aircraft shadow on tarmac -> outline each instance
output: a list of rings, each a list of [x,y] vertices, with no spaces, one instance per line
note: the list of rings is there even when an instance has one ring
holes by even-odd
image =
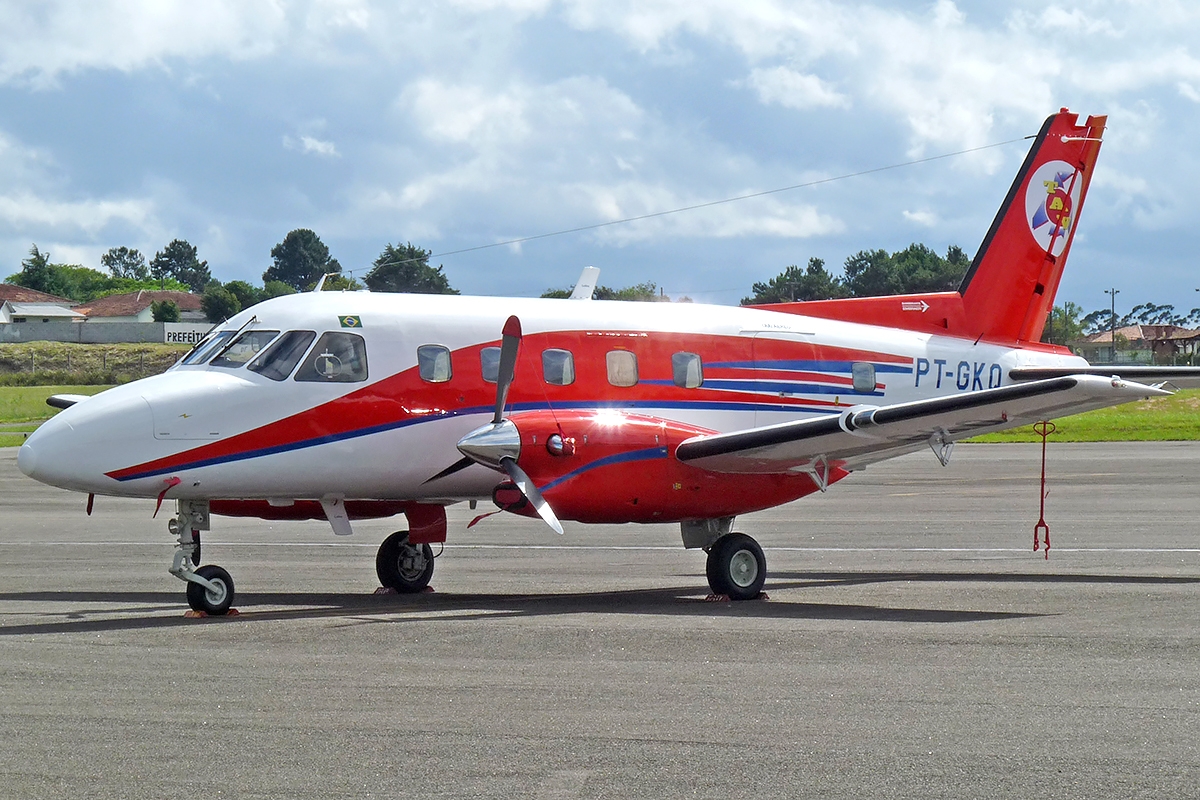
[[[0,593],[0,602],[68,603],[75,607],[68,611],[18,612],[18,615],[38,616],[41,621],[0,625],[0,636],[131,630],[210,624],[223,624],[314,619],[342,619],[346,625],[428,622],[433,620],[482,621],[499,617],[530,618],[576,614],[672,615],[678,616],[942,623],[995,621],[1039,617],[1046,614],[968,610],[891,607],[857,604],[811,603],[782,600],[717,603],[703,602],[695,584],[680,587],[584,593],[502,594],[431,593],[414,595],[371,595],[340,593],[240,593],[239,615],[221,619],[198,620],[186,618],[178,592],[128,592],[50,591]],[[766,588],[771,591],[906,581],[927,582],[1034,582],[1165,584],[1200,583],[1200,578],[1174,577],[1053,574],[998,574],[886,571],[806,572],[774,573]]]

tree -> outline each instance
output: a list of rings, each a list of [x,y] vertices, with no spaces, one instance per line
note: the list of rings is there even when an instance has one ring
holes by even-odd
[[[825,268],[823,259],[809,258],[808,266],[803,270],[795,265],[790,266],[777,276],[766,283],[757,282],[752,287],[754,296],[741,299],[741,305],[748,305],[828,299],[845,297],[848,293],[842,281],[830,274]]]
[[[263,274],[263,282],[280,281],[299,291],[310,290],[325,273],[341,273],[342,268],[338,261],[330,256],[329,249],[311,229],[295,229],[287,234],[284,240],[271,249],[273,264]]]
[[[151,307],[152,317],[155,322],[179,322],[181,317],[178,305],[173,300],[169,300],[156,301],[152,302]]]
[[[266,300],[278,297],[297,293],[297,290],[291,286],[281,281],[272,280],[265,282],[262,292],[262,300]]]
[[[184,240],[175,239],[161,251],[157,252],[149,265],[149,270],[153,278],[160,281],[169,278],[175,279],[189,287],[191,291],[198,293],[203,292],[212,278],[206,262],[198,259],[197,248]]]
[[[924,244],[914,243],[905,249],[892,254],[891,259],[901,294],[953,291],[958,289],[969,265],[964,252],[955,245],[948,249],[947,258],[943,258]]]
[[[21,262],[21,271],[9,277],[6,281],[28,288],[62,297],[71,297],[66,293],[68,288],[50,262],[50,253],[40,251],[37,245],[33,244],[30,249],[28,257]]]
[[[1083,308],[1069,301],[1060,306],[1053,307],[1048,319],[1041,338],[1042,342],[1060,345],[1067,345],[1082,338],[1086,329],[1082,318]]]
[[[334,274],[327,277],[322,287],[322,291],[357,291],[364,288],[358,281],[343,274]]]
[[[399,292],[429,294],[460,294],[451,287],[441,265],[435,268],[429,265],[428,260],[431,252],[414,246],[409,242],[402,246],[387,245],[365,277],[365,283],[372,292]]]
[[[240,311],[241,307],[236,297],[227,289],[218,283],[214,283],[206,288],[201,299],[201,307],[210,323],[218,323],[231,317]]]
[[[901,293],[901,287],[890,255],[885,249],[861,251],[847,258],[844,265],[844,281],[852,296],[856,297],[893,295]]]
[[[122,246],[109,249],[101,258],[102,264],[114,278],[128,278],[138,280],[149,280],[150,272],[144,256],[137,250]]]
[[[615,289],[601,285],[596,287],[593,292],[593,300],[644,301],[661,301],[670,299],[659,292],[657,284],[653,282],[645,282],[620,289]],[[539,297],[564,299],[569,298],[573,292],[573,288],[565,289],[549,289],[542,293]]]
[[[254,305],[264,299],[264,290],[257,288],[245,281],[235,280],[224,284],[224,288],[237,299],[240,309],[244,309]]]

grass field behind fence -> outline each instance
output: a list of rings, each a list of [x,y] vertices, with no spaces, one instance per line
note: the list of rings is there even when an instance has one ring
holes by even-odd
[[[188,351],[189,345],[150,343],[84,344],[39,341],[19,344],[9,343],[0,344],[0,386],[27,386],[69,384],[116,384],[163,372]]]

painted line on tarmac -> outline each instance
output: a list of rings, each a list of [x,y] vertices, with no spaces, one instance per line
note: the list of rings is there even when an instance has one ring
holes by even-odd
[[[1028,547],[991,547],[821,547],[763,546],[764,551],[789,552],[838,553],[900,552],[959,553],[1021,553],[1034,552]],[[553,545],[530,544],[445,544],[446,550],[542,550],[559,551],[582,550],[609,551],[677,551],[683,549],[680,545]],[[370,542],[263,542],[225,541],[205,539],[205,547],[356,548],[377,548],[378,544]],[[0,547],[161,547],[170,543],[164,542],[104,541],[82,542],[81,541],[0,542]],[[1200,553],[1200,548],[1138,547],[1056,547],[1052,551],[1058,553]]]

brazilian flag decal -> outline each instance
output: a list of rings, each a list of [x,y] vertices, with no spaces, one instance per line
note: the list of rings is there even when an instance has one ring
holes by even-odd
[[[338,316],[339,321],[341,328],[362,328],[362,323],[360,317],[356,316]]]

